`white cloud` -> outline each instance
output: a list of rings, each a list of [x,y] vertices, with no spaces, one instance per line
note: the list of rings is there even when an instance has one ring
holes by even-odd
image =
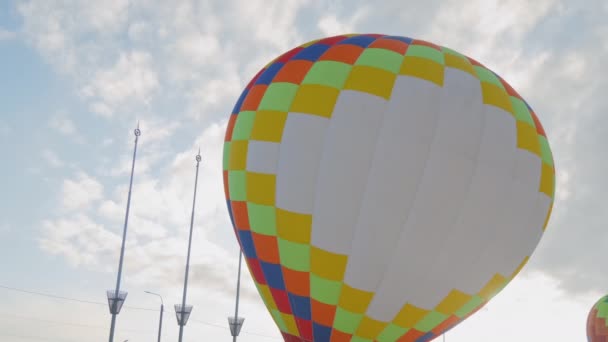
[[[362,7],[353,13],[349,18],[343,19],[338,18],[337,14],[330,13],[325,15],[321,17],[318,23],[318,27],[325,36],[330,36],[344,34],[355,33],[355,28],[359,22],[365,18],[368,15],[369,11],[367,7]]]
[[[244,32],[250,32],[257,41],[268,44],[278,52],[290,48],[294,45],[301,42],[302,39],[295,23],[297,12],[307,5],[309,1],[305,0],[291,0],[271,2],[260,0],[244,0],[232,2],[232,10],[238,20],[232,21]]]
[[[194,228],[193,269],[204,269],[214,273],[204,275],[195,270],[192,278],[213,277],[216,289],[223,290],[230,277],[227,264],[237,256],[228,254],[212,231],[219,228],[231,232],[223,198],[223,184],[216,179],[221,179],[223,136],[226,120],[211,126],[204,131],[190,149],[175,156],[171,162],[162,167],[161,173],[164,177],[154,178],[144,171],[138,169],[133,185],[127,245],[130,257],[127,263],[137,279],[144,283],[154,280],[170,285],[179,280],[180,273],[176,271],[175,265],[182,262],[181,256],[184,252],[189,228],[196,163],[194,159],[198,145],[202,147],[203,160],[200,166],[196,212]],[[82,172],[75,180],[68,179],[64,181],[62,196],[62,207],[78,214],[44,221],[45,236],[41,241],[41,248],[69,259],[71,264],[99,267],[99,260],[105,260],[113,245],[99,246],[98,238],[121,234],[126,207],[128,184],[121,183],[113,188],[110,197],[104,197],[103,184]],[[88,226],[77,236],[78,226]]]
[[[42,156],[47,162],[51,167],[55,168],[62,167],[64,164],[62,160],[57,156],[55,152],[49,149],[44,149],[42,152]]]
[[[0,27],[0,42],[2,41],[6,41],[15,39],[17,35],[16,32],[11,31],[4,29]]]
[[[93,267],[99,267],[99,263],[110,253],[115,251],[119,248],[121,239],[120,235],[109,231],[99,224],[95,222],[85,215],[78,213],[71,217],[44,221],[42,226],[43,230],[43,235],[39,240],[40,246],[43,250],[53,255],[62,255],[68,263],[73,266],[77,266],[81,265]]]
[[[102,198],[103,194],[103,186],[100,182],[83,172],[80,172],[75,179],[67,179],[63,181],[61,197],[61,201],[62,209],[68,211],[79,211],[87,208],[92,204]]]
[[[50,119],[49,123],[52,128],[65,135],[71,135],[77,132],[73,121],[64,114],[60,112],[60,114],[55,115]]]
[[[133,41],[139,41],[143,39],[148,32],[149,31],[149,27],[147,23],[143,21],[138,21],[133,23],[132,22],[129,26],[128,31],[129,38]]]
[[[88,98],[94,98],[102,101],[95,105],[94,110],[100,114],[107,116],[119,106],[128,103],[140,103],[146,105],[150,103],[153,92],[157,90],[160,86],[157,74],[154,69],[152,56],[149,53],[141,51],[133,51],[126,53],[121,53],[115,64],[109,68],[97,71],[90,82],[82,90],[83,95]]]

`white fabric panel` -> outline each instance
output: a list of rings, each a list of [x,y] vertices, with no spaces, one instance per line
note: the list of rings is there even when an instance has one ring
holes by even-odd
[[[511,114],[497,107],[488,105],[484,105],[484,133],[480,148],[479,161],[486,163],[498,169],[507,169],[512,172],[514,165],[514,154],[517,147],[517,133],[515,120]]]
[[[426,275],[437,254],[436,246],[443,240],[446,228],[455,220],[461,199],[465,195],[468,185],[467,181],[471,176],[473,165],[469,160],[447,156],[434,144],[412,209],[405,224],[390,265],[368,310],[368,315],[379,320],[391,320],[401,307],[393,307],[387,310],[394,302],[403,303],[408,301],[425,308],[435,301],[440,294],[437,290],[438,283],[431,286],[421,286],[421,281]],[[446,177],[444,171],[449,169],[450,176]]]
[[[475,273],[486,274],[486,279],[480,279],[480,289],[494,274],[499,273],[505,276],[509,276],[517,267],[524,256],[529,255],[530,250],[525,250],[525,245],[520,242],[530,238],[534,239],[542,230],[530,227],[529,224],[531,215],[536,208],[536,203],[537,197],[534,193],[536,189],[531,189],[526,185],[519,182],[512,181],[509,186],[508,192],[503,195],[507,197],[507,203],[498,212],[495,218],[496,222],[494,226],[495,234],[483,250],[476,266],[474,265]]]
[[[436,124],[436,115],[439,104],[437,99],[441,91],[436,85],[409,77],[398,77],[395,84],[379,135],[365,193],[356,226],[354,239],[345,276],[345,282],[353,287],[369,291],[375,291],[386,270],[395,248],[404,221],[415,196],[415,191],[422,175]]]
[[[538,185],[540,180],[540,170],[541,162],[539,157],[525,150],[517,149],[515,153],[515,162],[516,166],[511,186],[514,190],[514,196],[519,198],[515,213],[511,212],[511,216],[500,221],[504,223],[503,229],[509,230],[502,238],[497,247],[491,252],[492,256],[488,261],[495,262],[498,266],[495,270],[505,276],[511,275],[519,265],[523,258],[530,255],[531,251],[542,235],[542,226],[545,216],[540,220],[539,210],[543,207],[548,208],[547,203],[540,201],[547,196],[538,192]],[[526,169],[530,172],[538,172],[539,176],[529,175],[523,180],[515,178],[521,169]],[[526,168],[523,164],[529,164]],[[536,180],[536,183],[529,183]]]
[[[511,114],[493,106],[483,105],[483,113],[484,127],[480,146],[478,162],[478,172],[474,177],[470,201],[470,206],[466,207],[463,212],[461,229],[465,229],[461,236],[455,238],[463,249],[468,249],[470,254],[462,259],[466,264],[455,265],[449,274],[460,274],[455,280],[455,288],[470,294],[477,293],[484,284],[496,273],[496,269],[479,268],[479,264],[484,262],[485,254],[489,248],[489,241],[495,241],[499,237],[504,226],[497,226],[498,218],[498,211],[507,206],[511,205],[509,196],[516,160],[516,139],[517,135],[515,121]],[[466,231],[477,234],[464,235]]]
[[[316,185],[316,192],[311,241],[313,245],[338,254],[349,254],[352,244],[354,231],[363,193],[366,185],[379,130],[386,107],[387,101],[377,96],[355,91],[342,91],[335,106],[328,128],[327,137],[321,158],[318,181]]]
[[[250,140],[248,144],[247,164],[246,169],[249,171],[270,174],[276,174],[279,154],[279,143]]]
[[[462,208],[461,215],[446,242],[449,244],[443,248],[450,251],[448,257],[442,258],[436,265],[429,280],[432,284],[449,282],[454,288],[469,294],[478,293],[480,280],[473,276],[477,272],[474,268],[481,252],[495,233],[496,220],[495,216],[499,208],[506,205],[506,198],[503,194],[509,189],[511,174],[506,170],[497,169],[480,162],[477,166],[468,196]],[[484,274],[480,278],[485,279],[492,275]]]
[[[538,190],[540,182],[542,161],[540,157],[526,150],[523,150],[518,148],[516,154],[516,158],[513,178],[516,180],[521,182],[531,188],[534,193],[538,193]]]
[[[367,313],[372,317],[384,321],[392,319],[398,312],[400,308],[393,305],[392,310],[386,310],[393,302],[404,303],[408,301],[415,305],[426,308],[433,307],[437,301],[445,296],[440,287],[448,284],[434,284],[430,286],[420,286],[429,272],[438,255],[437,247],[443,242],[447,233],[458,216],[462,205],[462,200],[466,196],[474,170],[474,160],[465,156],[463,149],[471,139],[463,139],[452,130],[453,121],[461,116],[466,120],[467,115],[451,108],[452,105],[458,106],[458,102],[445,93],[447,89],[442,89],[441,93],[438,123],[424,174],[417,190],[415,201],[406,221],[396,249],[386,274],[382,280],[379,289],[371,303]],[[480,123],[472,123],[474,116],[467,118],[472,126],[459,133],[480,136]],[[477,117],[481,116],[481,106],[477,106]]]
[[[276,204],[279,208],[305,214],[312,214],[317,176],[326,132],[329,120],[320,116],[296,113],[288,113],[279,150],[279,156],[276,181]]]
[[[445,141],[441,146],[447,152],[459,154],[472,160],[477,160],[479,151],[481,131],[483,120],[483,112],[481,91],[481,87],[478,79],[465,72],[461,71],[457,69],[447,68],[444,77],[444,85],[441,91],[441,121],[436,135]]]
[[[456,215],[442,230],[441,236],[437,242],[427,253],[431,259],[426,263],[424,274],[417,282],[433,285],[421,288],[418,294],[413,293],[409,297],[412,304],[422,307],[433,308],[453,289],[454,280],[462,277],[460,271],[467,262],[467,257],[476,249],[471,249],[470,242],[474,241],[478,242],[478,234],[482,227],[478,226],[463,226],[459,224],[467,213],[472,210],[479,216],[479,203],[471,205],[471,201],[478,202],[479,188],[476,183],[476,179],[479,175],[478,164],[477,160],[483,131],[484,115],[479,81],[468,74],[455,69],[449,69],[445,76],[444,91],[441,101],[441,118],[437,131],[437,135],[440,139],[446,163],[441,171],[452,182],[462,182],[466,189],[461,198],[458,194],[453,194],[455,200],[449,204]],[[451,161],[456,161],[455,166],[459,163],[467,163],[465,174],[459,179],[452,176]],[[495,193],[485,194],[494,197]],[[437,207],[438,211],[446,208]]]

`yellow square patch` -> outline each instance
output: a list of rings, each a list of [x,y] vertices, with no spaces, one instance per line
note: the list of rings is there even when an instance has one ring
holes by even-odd
[[[443,300],[440,304],[436,306],[435,311],[449,315],[453,314],[454,312],[458,310],[468,302],[469,302],[472,296],[457,290],[453,289]]]
[[[281,315],[289,333],[293,335],[299,335],[299,333],[296,322],[293,316],[294,315],[289,314],[281,313]]]
[[[481,82],[482,93],[483,103],[486,104],[495,106],[504,110],[508,112],[513,116],[515,116],[513,110],[511,102],[508,94],[505,90],[494,84],[486,82]]]
[[[275,196],[276,176],[272,174],[266,174],[250,172],[247,172],[246,177],[246,184],[247,192],[246,197],[248,201],[258,204],[274,206],[275,202]]]
[[[344,90],[355,90],[368,93],[388,99],[390,99],[396,78],[395,74],[386,70],[364,65],[355,65],[352,69],[346,81],[345,80]]]
[[[470,74],[474,76],[475,77],[477,77],[474,70],[473,65],[464,58],[454,55],[447,53],[445,55],[444,53],[445,63],[446,67],[449,67],[461,70]]]
[[[538,137],[536,129],[531,125],[523,121],[516,121],[517,135],[517,147],[531,152],[537,156],[541,157],[541,146]],[[547,166],[543,162],[543,167]]]
[[[367,316],[364,316],[357,329],[355,335],[359,337],[370,339],[375,339],[389,323],[378,321]]]
[[[310,244],[312,221],[312,216],[307,214],[302,214],[289,211],[279,208],[276,209],[276,221],[277,235],[282,238],[289,241],[306,244]]]
[[[335,254],[313,246],[311,248],[311,272],[327,280],[342,281],[345,272],[348,256],[345,255]]]
[[[429,313],[430,311],[419,308],[414,306],[410,304],[405,304],[393,321],[395,324],[404,328],[409,328],[413,327]]]
[[[554,189],[555,179],[554,181],[555,176],[553,167],[546,164],[542,163],[541,169],[541,173],[539,191],[543,193],[552,198],[554,194]]]
[[[507,280],[506,278],[499,274],[495,274],[490,281],[479,291],[479,296],[486,300],[486,301],[490,299],[506,284]]]
[[[265,304],[271,309],[277,309],[277,307],[275,302],[270,291],[270,290],[267,285],[261,284],[256,284],[259,292]]]
[[[253,140],[273,142],[279,143],[282,138],[283,129],[287,118],[287,112],[265,110],[260,110],[256,112],[250,139]]]
[[[443,65],[428,59],[414,56],[405,56],[399,74],[411,76],[427,80],[443,87],[444,73],[444,67]]]
[[[336,88],[315,84],[301,84],[299,87],[290,108],[290,112],[294,112],[311,114],[329,118],[332,113],[340,91]]]
[[[373,293],[353,288],[346,284],[344,284],[342,288],[338,305],[343,308],[351,312],[363,314],[366,310],[373,297]]]
[[[248,141],[244,140],[237,141],[232,141],[230,147],[230,151],[228,165],[228,170],[245,170],[246,168],[247,157],[248,149]]]

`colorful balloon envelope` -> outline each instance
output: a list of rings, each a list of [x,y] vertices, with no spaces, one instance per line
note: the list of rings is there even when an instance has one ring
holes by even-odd
[[[532,254],[545,229],[552,208],[555,184],[553,157],[543,127],[531,107],[504,79],[474,60],[451,49],[422,40],[377,34],[355,34],[323,38],[294,48],[269,63],[247,85],[231,113],[225,137],[223,173],[228,209],[239,243],[258,291],[286,341],[431,341],[481,308],[517,274]]]
[[[608,295],[603,297],[594,304],[588,315],[587,322],[587,336],[588,342],[608,342]]]

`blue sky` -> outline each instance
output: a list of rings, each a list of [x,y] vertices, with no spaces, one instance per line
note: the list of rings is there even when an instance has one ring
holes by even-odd
[[[189,300],[196,306],[186,332],[186,341],[219,339],[228,337],[225,317],[231,314],[238,252],[227,217],[221,183],[221,150],[226,120],[243,86],[267,61],[290,47],[327,35],[354,32],[374,32],[409,36],[433,41],[472,56],[503,76],[528,100],[544,124],[552,146],[558,172],[557,201],[549,228],[526,270],[483,311],[449,333],[446,341],[487,341],[585,340],[584,324],[589,306],[608,290],[605,252],[608,236],[604,195],[608,165],[605,158],[608,100],[604,61],[608,59],[608,5],[601,0],[576,3],[564,0],[448,1],[408,2],[390,0],[375,4],[367,1],[309,0],[270,1],[254,0],[209,1],[185,0],[166,2],[146,0],[79,1],[75,0],[17,1],[0,2],[0,152],[2,156],[0,210],[0,255],[3,259],[0,285],[100,302],[115,281],[133,141],[132,130],[139,119],[143,133],[139,145],[123,285],[129,292],[126,306],[156,309],[157,299],[142,292],[148,290],[163,293],[167,307],[164,330],[167,338],[175,338],[177,331],[172,305],[180,300],[196,151],[200,145],[203,156],[196,215]],[[59,300],[0,289],[0,339],[4,341],[105,341],[110,318],[105,306]],[[277,330],[258,298],[248,274],[244,273],[244,298],[241,312],[247,317],[241,341],[277,341]],[[126,308],[119,317],[117,338],[142,341],[155,337],[156,312]],[[88,325],[81,328],[65,323]]]

